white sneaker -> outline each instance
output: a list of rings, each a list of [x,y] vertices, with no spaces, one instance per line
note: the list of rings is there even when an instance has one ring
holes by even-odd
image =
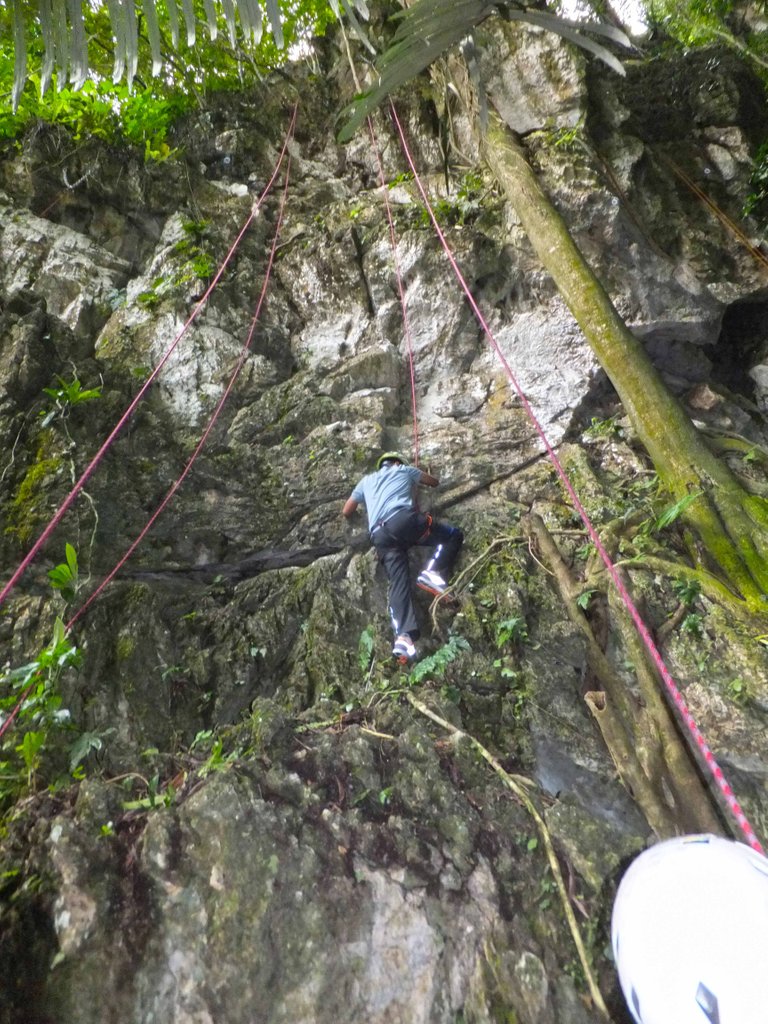
[[[412,660],[416,657],[416,648],[410,637],[406,634],[396,636],[393,648],[393,656],[404,664]]]
[[[430,570],[423,570],[417,578],[417,586],[431,594],[438,596],[444,594],[447,589],[447,585],[440,575]]]

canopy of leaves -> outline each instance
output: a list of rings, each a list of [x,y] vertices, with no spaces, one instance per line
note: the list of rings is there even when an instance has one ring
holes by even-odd
[[[686,48],[724,43],[735,47],[768,72],[768,33],[765,28],[768,5],[765,0],[761,0],[751,5],[734,3],[730,0],[647,0],[646,6],[648,21],[658,38]]]
[[[51,82],[77,91],[88,78],[98,82],[108,77],[116,83],[125,80],[129,90],[136,76],[178,78],[180,69],[205,68],[208,74],[217,64],[205,60],[206,46],[200,41],[205,35],[212,45],[222,40],[222,53],[245,63],[272,66],[283,61],[296,43],[324,29],[338,7],[336,0],[178,0],[150,0],[17,0],[0,6],[0,37],[5,62],[12,60],[11,107],[17,110],[28,76],[32,76],[41,94],[45,94]],[[341,0],[346,5],[352,4],[367,15],[365,0]],[[7,104],[5,88],[1,100]]]
[[[110,141],[123,140],[142,146],[148,158],[167,156],[166,134],[173,120],[215,90],[245,87],[287,61],[292,48],[323,32],[334,15],[330,5],[320,0],[282,0],[281,19],[283,49],[278,48],[273,33],[263,33],[258,45],[236,36],[233,43],[223,11],[216,13],[216,32],[196,32],[193,44],[185,34],[174,40],[173,26],[168,16],[158,18],[158,38],[162,62],[158,74],[147,22],[143,14],[137,18],[136,67],[131,83],[124,74],[115,82],[116,64],[112,22],[105,4],[87,4],[83,10],[89,76],[82,85],[67,83],[73,72],[72,62],[65,63],[64,72],[52,70],[41,23],[30,16],[26,26],[26,80],[13,105],[11,101],[18,61],[14,51],[10,8],[0,6],[0,138],[14,138],[35,120],[64,124],[76,138],[90,136]],[[198,26],[206,18],[210,0],[188,0]],[[158,0],[161,13],[167,0]],[[46,89],[48,75],[52,87]]]

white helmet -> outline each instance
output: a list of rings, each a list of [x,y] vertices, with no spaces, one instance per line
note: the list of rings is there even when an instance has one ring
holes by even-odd
[[[711,835],[694,835],[664,841],[643,852],[631,865],[619,885],[612,916],[612,944],[621,987],[635,1021],[639,1024],[768,1024],[768,859],[745,845]]]

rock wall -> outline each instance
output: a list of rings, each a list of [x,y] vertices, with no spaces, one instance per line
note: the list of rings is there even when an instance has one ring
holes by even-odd
[[[84,663],[61,681],[76,733],[95,737],[84,781],[29,797],[7,829],[0,1020],[5,1024],[228,1024],[298,1022],[586,1024],[596,1019],[533,819],[467,742],[452,739],[404,699],[410,687],[445,718],[480,739],[512,774],[527,776],[555,845],[615,1022],[628,1020],[605,948],[612,895],[623,863],[652,839],[651,829],[622,785],[581,697],[590,682],[584,642],[520,532],[520,515],[540,513],[578,567],[585,540],[544,455],[541,443],[458,289],[384,119],[377,128],[409,320],[404,329],[376,154],[363,134],[344,150],[333,142],[334,116],[347,97],[332,46],[322,82],[297,70],[250,95],[220,96],[178,130],[179,156],[156,167],[92,140],[77,145],[42,126],[0,163],[0,420],[9,443],[0,482],[2,567],[9,576],[189,316],[269,177],[298,97],[289,191],[269,293],[243,370],[194,468],[139,550],[73,629]],[[755,394],[723,391],[713,372],[738,363],[744,377],[764,356],[764,337],[721,333],[722,320],[765,308],[765,270],[684,184],[676,168],[693,178],[737,221],[763,116],[751,116],[756,83],[724,53],[631,65],[623,82],[540,33],[496,25],[484,38],[488,95],[526,141],[544,181],[620,310],[704,425],[766,444]],[[468,121],[452,109],[453,138],[446,165],[446,110],[413,92],[400,106],[414,150],[461,268],[515,374],[599,526],[650,509],[649,470],[577,328],[477,160]],[[225,388],[254,314],[280,203],[272,191],[211,297],[41,556],[13,592],[0,626],[9,662],[24,663],[47,641],[54,614],[70,615],[133,541],[185,465]],[[467,536],[460,610],[432,612],[423,600],[421,653],[433,667],[416,681],[392,669],[384,581],[359,524],[349,531],[339,516],[342,502],[382,448],[414,446],[408,344],[413,352],[420,463],[442,478],[431,511],[461,525]],[[768,684],[763,647],[742,642],[715,604],[699,599],[697,633],[664,628],[679,606],[672,581],[647,572],[633,580],[674,674],[758,829],[768,830],[764,731]],[[67,610],[49,592],[45,572],[68,541],[77,547],[85,586]],[[55,405],[56,377],[102,389],[100,399]],[[611,608],[604,606],[604,646],[620,665],[628,657]],[[66,765],[66,745],[51,751],[49,772]]]

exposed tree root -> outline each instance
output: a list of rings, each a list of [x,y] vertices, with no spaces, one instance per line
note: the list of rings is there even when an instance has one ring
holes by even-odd
[[[587,617],[575,601],[583,586],[575,580],[540,517],[531,514],[525,524],[550,568],[570,619],[584,636],[588,665],[600,688],[585,695],[586,702],[595,719],[622,782],[636,801],[653,831],[660,838],[692,831],[724,832],[709,793],[700,777],[696,766],[678,731],[674,718],[663,697],[656,673],[632,623],[620,608],[613,607],[613,615],[635,668],[639,698],[632,693],[613,667],[595,638]]]

